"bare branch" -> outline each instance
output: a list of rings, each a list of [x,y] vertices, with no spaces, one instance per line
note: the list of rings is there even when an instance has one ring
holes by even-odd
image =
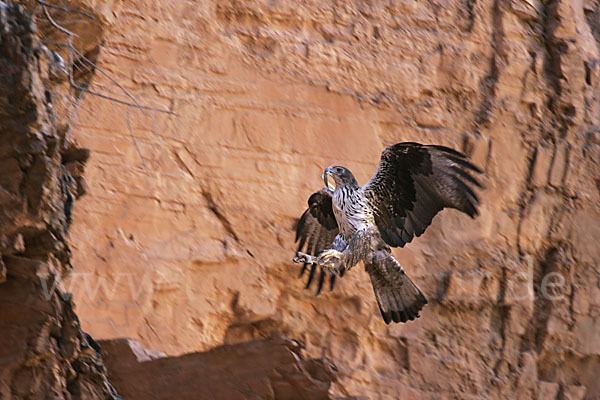
[[[62,26],[66,25],[75,24],[87,23],[88,21],[84,19],[76,19],[60,20],[55,17],[57,16],[54,16],[54,18],[55,22],[56,22]]]
[[[52,18],[48,8],[52,8],[67,12],[80,14],[94,20],[94,17],[82,11],[74,10],[64,7],[54,5],[42,0],[36,0],[42,7],[45,17],[52,26],[61,32],[66,35],[66,43],[46,42],[44,43],[64,48],[66,46],[68,62],[68,78],[70,87],[80,91],[77,97],[75,108],[70,120],[68,136],[79,109],[86,111],[81,105],[81,101],[86,93],[111,101],[114,107],[115,103],[127,106],[126,115],[128,130],[147,176],[150,175],[141,150],[134,135],[131,123],[131,107],[136,107],[145,115],[145,110],[150,111],[150,116],[152,120],[152,131],[161,143],[162,139],[158,134],[155,123],[155,112],[163,113],[171,115],[178,115],[172,111],[141,105],[129,91],[92,61],[79,51],[72,44],[72,37],[79,37],[78,35],[70,31],[59,24]],[[108,95],[91,90],[76,83],[73,74],[75,69],[78,71],[83,72],[82,68],[90,72],[97,70],[121,90],[132,102],[125,101]]]
[[[142,165],[147,175],[150,176],[149,172],[146,166],[143,155],[138,145],[132,130],[130,119],[130,107],[132,106],[128,106],[127,109],[126,116],[127,124],[129,131],[131,137],[135,147],[142,162]]]
[[[83,107],[81,107],[81,102],[84,96],[85,92],[81,91],[79,95],[76,100],[74,109],[72,114],[71,114],[68,126],[68,130],[65,135],[66,138],[69,138],[72,130],[73,128],[74,122],[77,117],[80,108],[83,109]]]
[[[71,51],[75,53],[82,58],[109,79],[116,85],[129,97],[135,102],[132,103],[118,99],[114,97],[102,94],[80,86],[75,83],[70,73],[70,85],[74,88],[91,94],[92,95],[112,101],[124,105],[137,107],[145,116],[144,110],[154,111],[171,115],[177,115],[175,112],[168,110],[161,109],[149,106],[144,106],[138,103],[134,97],[120,84],[94,63],[73,47],[69,38],[67,38],[68,43],[60,43],[47,41],[43,43],[63,47],[67,47],[69,58],[69,64],[74,65],[76,61],[72,56]],[[91,71],[85,64],[80,62],[80,64],[90,71]]]
[[[71,13],[74,13],[82,15],[88,18],[93,20],[94,16],[83,11],[79,10],[72,9],[48,3],[42,0],[36,0],[36,2],[43,6],[52,8]]]
[[[144,109],[137,101],[127,90],[108,74],[101,69],[94,63],[77,50],[75,48],[71,48],[79,57],[87,62],[106,77],[112,82],[116,85],[130,98],[141,111],[145,116]]]
[[[70,36],[79,37],[78,35],[57,24],[53,19],[48,11],[48,8],[43,3],[42,6],[45,15],[48,20],[55,28],[64,33]]]
[[[140,109],[154,111],[171,115],[177,115],[176,113],[168,110],[164,110],[148,106],[141,106],[109,96],[87,89],[76,84],[71,79],[70,84],[73,88],[77,89],[98,97],[102,98],[124,105],[128,106],[132,106]]]
[[[151,111],[151,113],[152,131],[156,137],[161,143],[162,145],[163,141],[158,132],[156,128],[155,115],[154,111]]]
[[[77,70],[77,71],[82,73],[83,72],[83,68],[82,68],[77,64],[82,64],[78,62],[74,62],[73,65]],[[88,71],[89,73],[89,68],[86,66],[84,66]]]

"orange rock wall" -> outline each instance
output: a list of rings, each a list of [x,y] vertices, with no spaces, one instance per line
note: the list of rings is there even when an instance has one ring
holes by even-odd
[[[97,3],[112,22],[97,62],[143,103],[177,113],[144,112],[87,95],[81,106],[73,135],[93,152],[85,170],[89,193],[75,205],[71,232],[74,272],[65,284],[73,293],[84,328],[98,338],[134,337],[150,348],[174,355],[281,333],[306,342],[308,356],[330,356],[341,374],[331,393],[376,398],[478,399],[483,398],[600,399],[600,248],[600,168],[600,109],[600,9],[596,1],[479,0],[305,2],[281,1],[128,1]],[[431,300],[418,322],[387,326],[381,320],[366,273],[358,266],[344,277],[334,291],[315,297],[296,277],[300,268],[290,262],[294,252],[292,223],[304,210],[309,193],[322,186],[321,171],[330,164],[345,164],[363,184],[371,176],[384,146],[401,141],[444,144],[467,152],[485,172],[481,214],[475,221],[449,210],[439,215],[423,237],[394,254]],[[119,96],[119,89],[97,73],[92,88]]]
[[[69,113],[72,109],[61,105],[72,104],[71,93],[58,72],[62,69],[55,55],[39,40],[46,35],[39,30],[28,10],[13,2],[0,2],[0,385],[0,399],[109,400],[121,399],[108,380],[100,350],[93,338],[82,330],[70,295],[61,291],[60,279],[71,270],[71,253],[66,236],[70,225],[72,206],[83,184],[81,174],[88,152],[75,146],[69,138]]]

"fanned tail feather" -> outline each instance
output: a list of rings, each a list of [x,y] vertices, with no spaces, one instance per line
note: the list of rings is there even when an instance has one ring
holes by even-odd
[[[400,265],[390,256],[395,265],[390,266],[388,262],[387,268],[367,263],[366,268],[371,278],[375,296],[382,316],[386,324],[392,322],[404,322],[418,318],[420,310],[428,303],[427,300],[423,294],[407,275]]]

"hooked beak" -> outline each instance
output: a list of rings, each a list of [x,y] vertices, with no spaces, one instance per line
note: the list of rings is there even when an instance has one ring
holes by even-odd
[[[329,187],[328,176],[331,175],[331,167],[328,167],[324,172],[322,175],[322,176],[325,186],[326,187],[330,189],[331,189],[330,185]]]

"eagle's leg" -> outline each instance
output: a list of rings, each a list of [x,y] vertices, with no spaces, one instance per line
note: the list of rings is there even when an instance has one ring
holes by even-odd
[[[347,242],[338,235],[331,248],[322,252],[316,257],[300,252],[296,254],[295,262],[303,262],[309,264],[317,264],[326,272],[333,275],[340,275],[346,270],[350,269],[365,258],[370,251],[371,238],[378,233],[373,231],[374,228],[364,230],[360,230],[355,233],[351,239]]]
[[[338,234],[332,243],[331,248],[320,253],[318,257],[319,264],[324,270],[324,271],[333,275],[342,275],[347,268],[343,259],[343,254],[348,247],[348,243],[344,240],[342,236]]]
[[[317,257],[301,252],[297,252],[296,257],[292,260],[297,263],[316,264],[320,267],[326,272],[332,275],[339,275],[343,268],[342,259],[341,260],[342,254],[340,251],[333,249],[328,250],[324,251]]]
[[[346,241],[338,234],[331,245],[331,248],[322,252],[318,256],[314,256],[298,251],[293,261],[297,263],[314,264],[318,265],[326,272],[333,275],[342,275],[344,270],[346,269],[342,258],[343,252],[348,246]]]
[[[317,259],[320,267],[326,272],[333,275],[339,275],[343,269],[342,256],[342,252],[334,249],[329,249],[321,252]]]

